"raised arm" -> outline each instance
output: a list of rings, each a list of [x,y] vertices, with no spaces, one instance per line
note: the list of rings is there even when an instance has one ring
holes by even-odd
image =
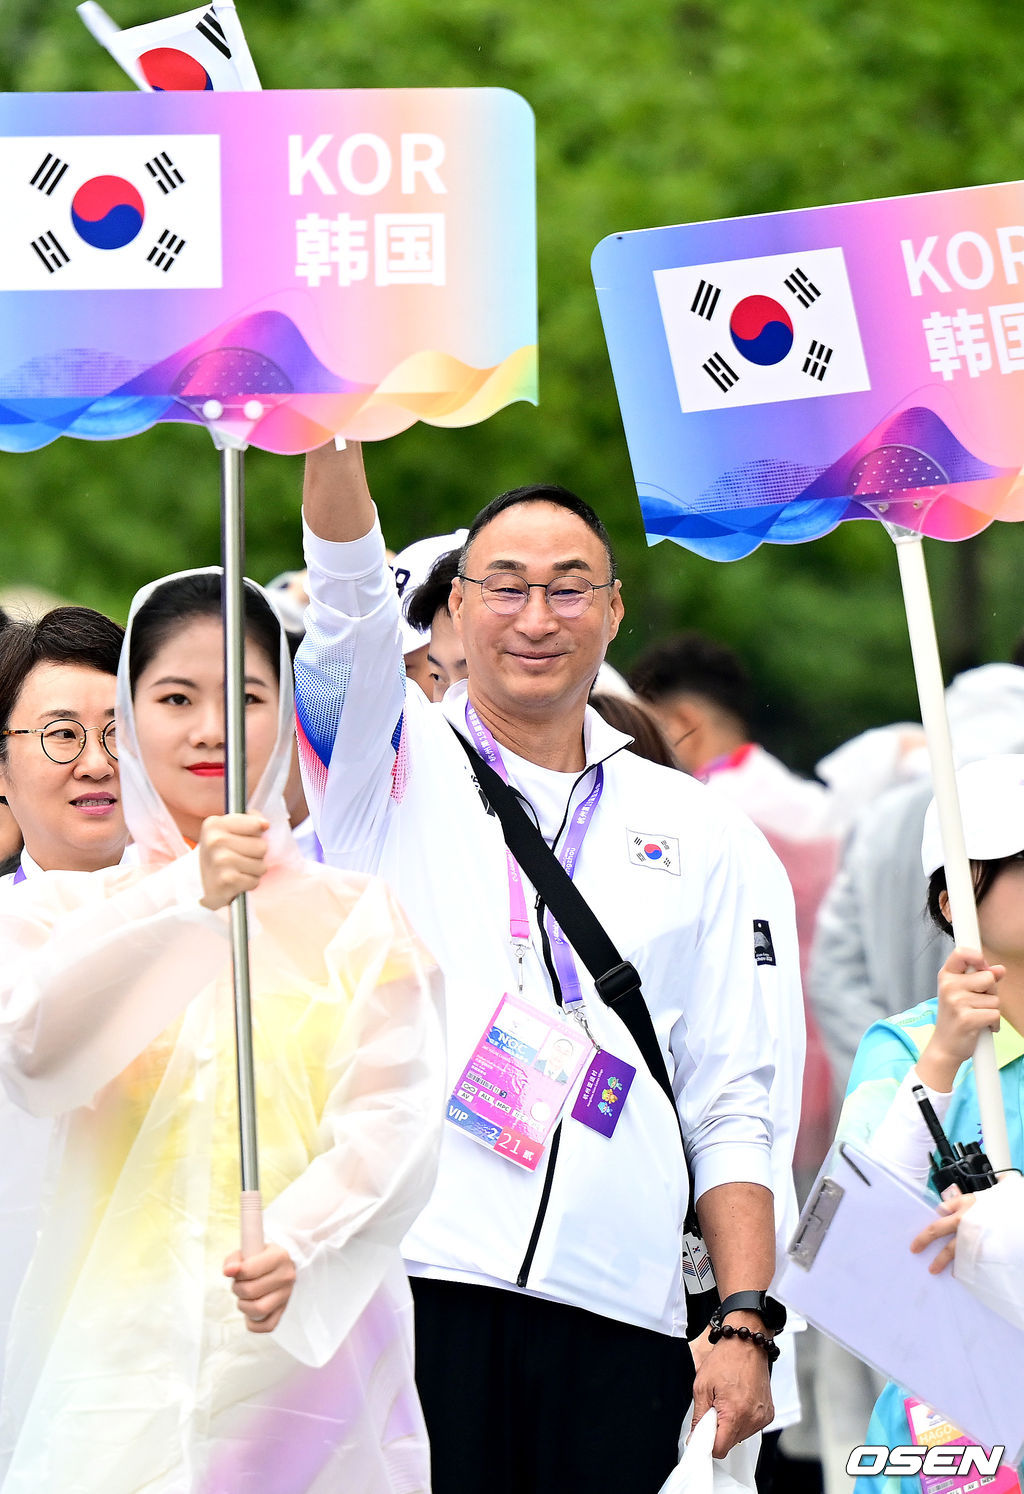
[[[359,539],[368,534],[374,524],[376,515],[367,484],[360,443],[349,443],[340,452],[332,441],[306,455],[303,488],[303,510],[306,522],[314,534],[322,540],[344,542]]]
[[[404,728],[405,686],[399,619],[399,601],[357,445],[338,453],[331,444],[307,456],[304,486],[304,546],[308,568],[310,603],[306,616],[306,634],[296,659],[296,703],[299,749],[306,794],[316,830],[328,860],[350,869],[374,872],[392,797],[401,792],[402,774],[395,771]]]

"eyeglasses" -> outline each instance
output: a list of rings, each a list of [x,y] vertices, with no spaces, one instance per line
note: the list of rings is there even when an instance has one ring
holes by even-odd
[[[112,760],[117,761],[116,740],[116,722],[111,720],[101,727],[86,728],[74,718],[63,718],[51,722],[43,728],[23,729],[8,729],[0,732],[0,736],[25,735],[39,734],[42,751],[52,761],[66,765],[76,761],[85,750],[88,731],[95,731],[105,751]]]
[[[461,580],[480,585],[483,602],[493,612],[500,615],[513,615],[525,609],[531,589],[544,590],[548,605],[557,615],[568,618],[579,616],[591,606],[596,590],[611,588],[614,582],[595,585],[584,577],[576,575],[559,576],[546,583],[529,583],[516,572],[496,572],[480,579],[459,574]]]

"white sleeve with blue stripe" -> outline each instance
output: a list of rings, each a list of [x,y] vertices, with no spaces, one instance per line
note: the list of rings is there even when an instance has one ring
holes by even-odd
[[[348,543],[323,541],[304,525],[304,549],[309,572],[310,604],[306,614],[306,634],[296,659],[296,706],[298,743],[306,796],[327,862],[368,873],[377,869],[390,803],[402,797],[405,775],[403,723],[405,679],[399,623],[399,600],[378,521],[366,536]]]

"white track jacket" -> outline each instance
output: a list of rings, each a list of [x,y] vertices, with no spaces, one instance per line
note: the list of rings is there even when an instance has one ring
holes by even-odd
[[[510,939],[505,847],[499,823],[483,800],[452,727],[465,734],[466,684],[450,688],[442,705],[431,705],[417,688],[405,689],[398,625],[399,605],[379,526],[360,540],[340,545],[306,534],[311,600],[296,670],[299,737],[309,801],[328,863],[380,874],[389,882],[446,976],[449,1092],[504,993],[516,989],[516,962]],[[510,780],[533,806],[548,841],[593,785],[593,768],[603,761],[606,785],[576,866],[575,881],[624,958],[636,964],[673,1083],[697,1197],[722,1182],[749,1181],[772,1188],[768,1088],[772,1078],[772,1044],[754,960],[752,918],[757,915],[748,854],[750,826],[738,827],[734,811],[690,778],[628,753],[627,739],[588,709],[585,728],[586,768],[579,776],[552,772],[504,752]],[[452,1126],[445,1125],[437,1185],[402,1247],[411,1273],[527,1291],[651,1329],[681,1336],[687,1322],[680,1247],[689,1191],[676,1118],[619,1018],[601,1002],[580,963],[588,1020],[597,1043],[636,1066],[637,1075],[616,1132],[604,1138],[563,1114],[560,1142],[533,1175],[486,1149]],[[556,997],[538,931],[533,889],[526,887],[533,937],[524,964],[524,997],[549,1010]],[[637,841],[669,845],[657,866],[637,857]],[[776,959],[796,959],[791,930],[778,932]]]

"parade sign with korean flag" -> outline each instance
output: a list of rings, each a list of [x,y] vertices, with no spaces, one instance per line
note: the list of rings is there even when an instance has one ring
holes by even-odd
[[[668,538],[712,559],[729,560],[748,554],[763,542],[796,543],[827,533],[844,520],[870,517],[943,540],[965,539],[995,520],[1024,517],[1024,182],[617,234],[606,239],[594,251],[593,272],[648,539],[653,543]]]
[[[536,284],[533,120],[528,106],[515,94],[495,89],[5,95],[0,104],[0,450],[32,451],[65,434],[100,440],[131,435],[163,420],[216,424],[236,442],[283,453],[307,450],[338,434],[354,439],[383,439],[420,420],[447,427],[474,424],[514,400],[536,401]]]

